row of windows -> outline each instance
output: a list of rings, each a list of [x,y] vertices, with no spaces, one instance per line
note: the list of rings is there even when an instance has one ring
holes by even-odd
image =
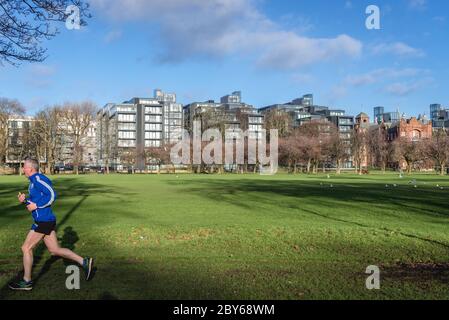
[[[145,129],[146,131],[155,130],[162,130],[162,124],[158,123],[152,123],[148,124],[145,124]]]
[[[145,113],[154,114],[162,114],[162,107],[145,107]]]
[[[119,114],[118,117],[118,121],[121,122],[135,122],[136,120],[136,115],[132,114]]]
[[[145,139],[161,139],[161,132],[145,132]]]
[[[145,121],[148,122],[162,122],[162,116],[153,115],[149,116],[151,115],[145,115]]]
[[[249,123],[258,123],[262,124],[263,123],[262,119],[263,121],[262,117],[249,117]]]
[[[350,126],[339,126],[339,131],[341,132],[345,132],[352,131],[353,128]]]
[[[182,114],[180,113],[166,113],[165,116],[167,118],[181,119],[182,118]]]
[[[118,129],[121,130],[136,130],[136,124],[134,123],[119,123],[118,125]]]
[[[135,147],[136,145],[136,141],[134,140],[119,140],[118,142],[118,146],[121,147]]]
[[[159,140],[145,140],[145,147],[160,147],[161,143]]]
[[[119,131],[118,134],[119,139],[135,139],[136,137],[136,132],[132,131]]]
[[[340,119],[339,122],[339,124],[344,125],[349,125],[353,123],[354,122],[350,119]]]
[[[182,112],[182,106],[178,104],[170,104],[170,105],[166,107],[166,111],[175,112]]]
[[[181,126],[182,124],[182,120],[180,119],[165,119],[164,121],[165,125],[174,125]]]
[[[130,114],[119,114],[118,119],[119,122],[136,122],[136,115]],[[162,116],[160,115],[145,115],[145,121],[148,122],[162,122]],[[165,119],[165,124],[174,124],[181,125],[182,123],[181,116],[179,113],[178,117],[172,117],[172,119]]]
[[[131,106],[127,107],[121,106],[123,107],[119,107],[118,106],[117,111],[122,112],[135,112],[135,108]]]
[[[248,127],[249,131],[258,131],[262,130],[262,125],[256,125],[250,124]]]

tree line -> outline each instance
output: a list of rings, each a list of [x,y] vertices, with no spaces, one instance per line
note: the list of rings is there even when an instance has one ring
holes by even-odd
[[[407,173],[417,170],[435,170],[442,175],[446,174],[449,161],[449,138],[448,131],[443,129],[434,130],[432,137],[428,138],[411,139],[410,137],[402,137],[392,140],[388,133],[388,128],[382,125],[374,125],[367,128],[356,128],[350,134],[350,138],[344,138],[335,125],[326,121],[306,123],[296,128],[292,129],[288,115],[277,112],[273,112],[266,117],[266,124],[267,128],[279,126],[280,130],[280,165],[287,167],[290,172],[295,173],[299,172],[316,173],[322,169],[323,172],[330,168],[338,173],[342,171],[342,164],[350,160],[356,172],[360,174],[366,173],[370,169],[376,169],[384,172],[388,169],[400,170],[404,167]]]
[[[5,98],[0,98],[0,166],[5,164],[7,156],[12,157],[20,164],[26,156],[38,159],[42,164],[42,170],[47,173],[54,173],[57,165],[66,162],[72,163],[74,171],[77,175],[83,163],[83,159],[85,155],[89,129],[94,121],[97,108],[92,102],[68,103],[46,107],[38,111],[31,121],[22,122],[23,128],[11,128],[10,118],[14,116],[19,118],[24,115],[25,109],[21,103],[16,100],[12,100]]]

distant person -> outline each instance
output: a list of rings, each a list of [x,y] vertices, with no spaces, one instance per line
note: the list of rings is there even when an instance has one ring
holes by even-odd
[[[39,165],[37,160],[31,159],[27,159],[24,164],[23,171],[30,181],[28,199],[24,193],[18,193],[18,200],[26,205],[28,211],[31,212],[34,222],[22,246],[24,273],[23,279],[21,279],[16,282],[9,283],[9,288],[13,290],[32,290],[33,286],[32,277],[33,255],[33,250],[42,239],[47,248],[52,255],[62,257],[74,261],[84,268],[86,276],[86,280],[90,280],[92,274],[93,264],[93,259],[88,257],[83,258],[70,250],[59,246],[55,230],[56,226],[56,218],[52,211],[51,207],[56,198],[56,194],[52,186],[52,182],[44,175],[39,173]]]

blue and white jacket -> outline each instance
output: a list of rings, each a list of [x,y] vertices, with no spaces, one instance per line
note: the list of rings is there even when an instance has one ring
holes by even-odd
[[[29,190],[29,197],[25,200],[28,202],[30,201],[37,204],[37,209],[32,212],[32,216],[35,222],[51,222],[56,221],[56,218],[52,211],[51,206],[54,202],[56,198],[56,193],[53,188],[51,180],[44,175],[39,173],[37,173],[29,177],[30,182],[28,192]]]

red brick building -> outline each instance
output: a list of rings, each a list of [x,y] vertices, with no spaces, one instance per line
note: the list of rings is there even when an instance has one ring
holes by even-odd
[[[399,122],[391,127],[388,131],[388,135],[389,141],[393,141],[399,138],[406,138],[411,141],[418,141],[424,139],[430,139],[432,136],[432,123],[423,117],[416,118],[415,116],[410,119],[406,119],[402,118]]]
[[[433,130],[432,127],[432,122],[428,120],[424,117],[419,116],[418,118],[414,117],[407,119],[403,118],[396,124],[389,128],[388,133],[388,138],[390,142],[394,142],[397,139],[405,139],[411,142],[417,142],[426,139],[431,139]],[[415,169],[424,170],[429,170],[433,169],[433,162],[424,160],[415,164]],[[398,164],[400,169],[405,169],[407,166],[405,161],[401,160]]]

